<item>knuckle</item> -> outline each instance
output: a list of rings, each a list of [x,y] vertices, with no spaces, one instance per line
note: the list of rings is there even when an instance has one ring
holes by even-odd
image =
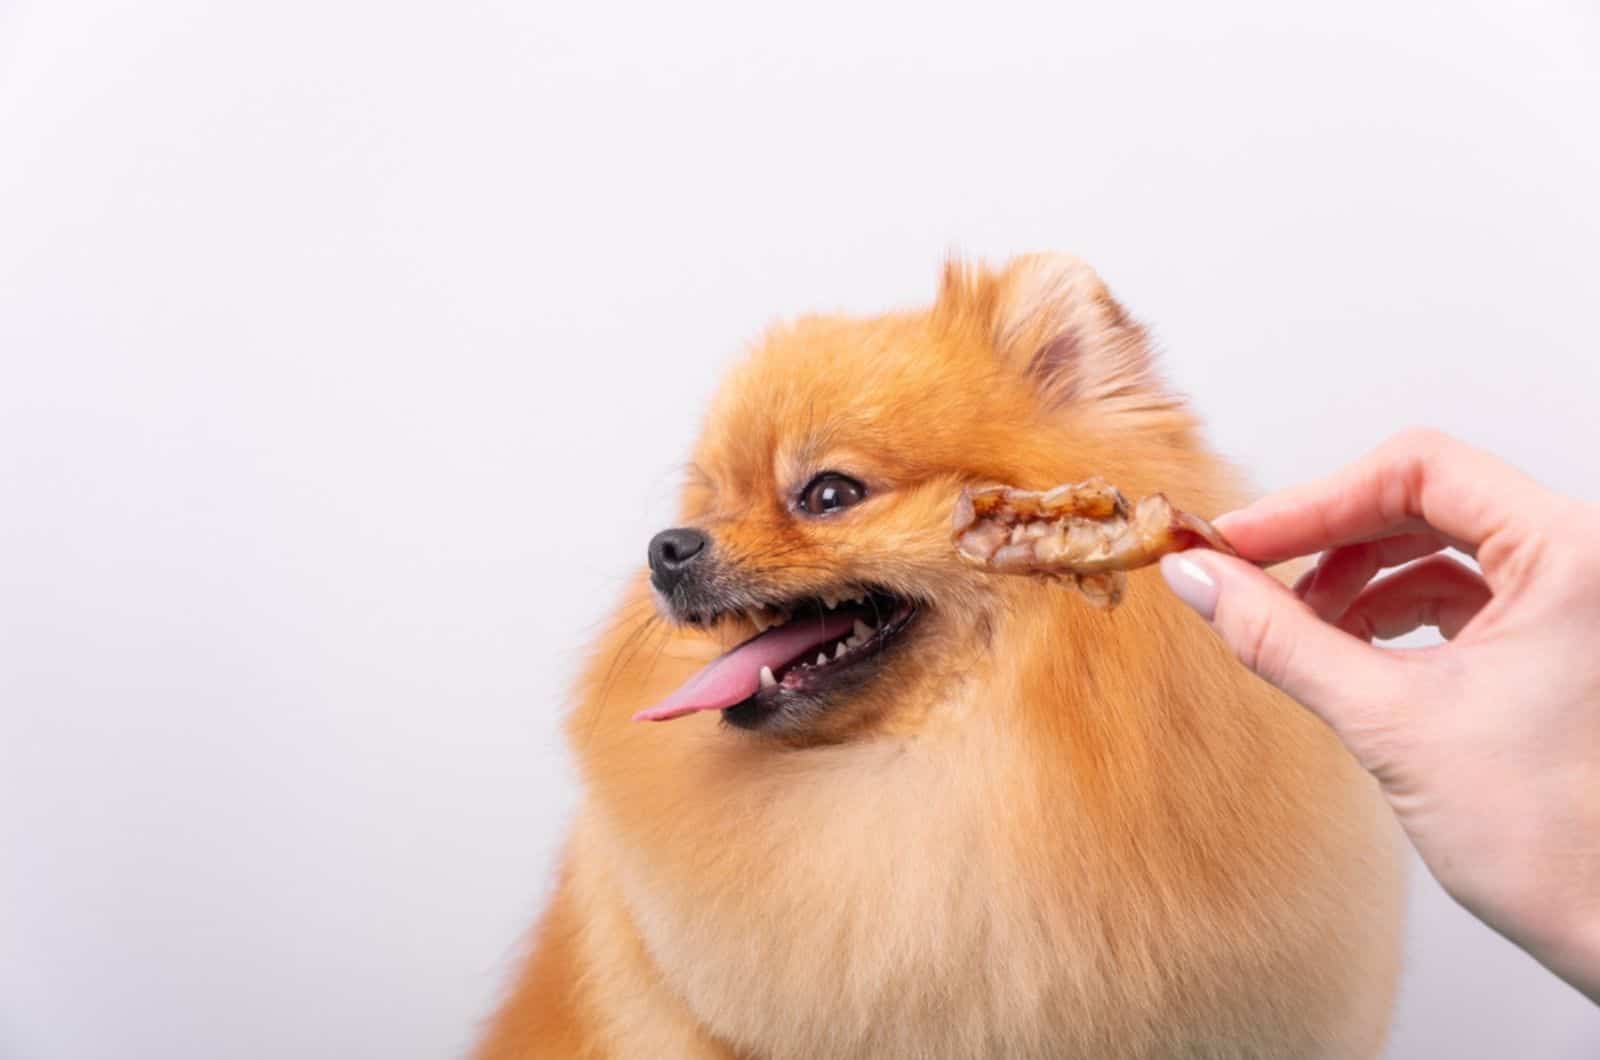
[[[1388,785],[1405,775],[1407,764],[1414,758],[1412,737],[1403,720],[1405,711],[1394,703],[1373,699],[1353,705],[1340,720],[1338,734],[1363,768]]]
[[[1236,653],[1245,666],[1272,684],[1282,687],[1289,674],[1292,663],[1292,648],[1287,637],[1282,636],[1281,624],[1270,611],[1260,611],[1242,617],[1234,641]]]
[[[1540,595],[1588,610],[1600,599],[1600,563],[1594,560],[1592,542],[1600,537],[1600,523],[1581,536],[1558,534],[1553,541],[1549,535],[1534,534],[1518,548],[1496,557],[1496,591],[1525,592],[1537,584],[1540,588]]]
[[[1420,502],[1426,482],[1461,443],[1436,428],[1425,426],[1414,426],[1394,435],[1372,454],[1368,466],[1383,486],[1378,504],[1385,519],[1397,521],[1419,514]]]
[[[1374,461],[1378,466],[1398,475],[1410,487],[1415,487],[1431,465],[1435,465],[1461,443],[1437,428],[1426,426],[1414,426],[1399,432],[1378,448],[1374,455]]]
[[[1426,456],[1435,454],[1456,444],[1454,438],[1435,427],[1424,425],[1416,425],[1405,429],[1392,437],[1385,447],[1389,451],[1401,454]]]
[[[1393,669],[1386,669],[1385,681],[1351,697],[1335,728],[1362,765],[1387,785],[1403,777],[1415,759],[1430,711],[1429,704],[1436,702],[1449,677],[1430,648],[1410,657],[1392,656]]]
[[[1370,643],[1377,637],[1377,629],[1373,619],[1368,613],[1358,611],[1347,615],[1340,621],[1339,628],[1346,633],[1357,639]]]

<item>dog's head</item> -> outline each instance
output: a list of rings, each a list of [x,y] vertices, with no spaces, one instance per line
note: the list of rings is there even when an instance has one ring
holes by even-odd
[[[914,693],[982,678],[989,653],[1004,650],[1005,617],[1047,586],[983,575],[959,562],[949,540],[952,503],[963,485],[998,481],[1036,489],[1098,473],[1137,494],[1159,487],[1181,494],[1198,449],[1191,420],[1155,377],[1145,336],[1089,267],[1067,256],[1035,255],[1017,259],[998,272],[949,264],[934,308],[871,319],[807,318],[778,329],[728,378],[712,407],[693,461],[679,525],[656,534],[647,553],[658,604],[673,622],[702,627],[733,648],[641,716],[657,720],[717,709],[731,725],[798,743],[835,740],[894,720],[933,697]]]

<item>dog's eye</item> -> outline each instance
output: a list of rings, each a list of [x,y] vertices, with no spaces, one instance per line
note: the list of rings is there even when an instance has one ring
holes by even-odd
[[[865,486],[844,475],[832,472],[825,472],[812,480],[805,488],[800,496],[799,507],[809,515],[824,515],[858,504],[865,496]]]

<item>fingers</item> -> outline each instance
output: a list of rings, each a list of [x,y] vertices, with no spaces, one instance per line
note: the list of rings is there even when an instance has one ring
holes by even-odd
[[[1342,616],[1371,579],[1381,570],[1400,565],[1445,549],[1449,545],[1441,536],[1431,533],[1415,533],[1337,547],[1324,554],[1316,566],[1295,585],[1295,592],[1321,619],[1332,622]]]
[[[1446,639],[1454,639],[1491,598],[1491,591],[1481,576],[1448,556],[1433,556],[1373,583],[1361,592],[1337,620],[1341,629],[1362,640],[1391,639],[1425,626],[1436,627]]]
[[[1201,549],[1162,558],[1161,571],[1176,594],[1208,620],[1246,666],[1327,720],[1338,731],[1343,729],[1342,719],[1353,709],[1364,709],[1373,692],[1393,685],[1393,654],[1379,651],[1321,620],[1313,611],[1270,576],[1243,561]]]
[[[1243,555],[1260,562],[1270,563],[1346,544],[1417,532],[1434,532],[1451,544],[1470,554],[1514,519],[1545,508],[1549,496],[1537,483],[1498,459],[1434,430],[1413,430],[1397,436],[1360,461],[1320,481],[1273,495],[1215,521],[1218,528]]]

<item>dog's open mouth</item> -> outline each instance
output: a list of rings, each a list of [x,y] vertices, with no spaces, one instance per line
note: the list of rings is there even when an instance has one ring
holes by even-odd
[[[751,728],[789,702],[821,697],[860,682],[881,661],[886,650],[905,630],[919,610],[914,602],[879,589],[849,590],[842,595],[770,605],[743,611],[761,632],[714,660],[661,702],[635,715],[636,720],[665,721],[699,711],[722,710],[729,722]]]

